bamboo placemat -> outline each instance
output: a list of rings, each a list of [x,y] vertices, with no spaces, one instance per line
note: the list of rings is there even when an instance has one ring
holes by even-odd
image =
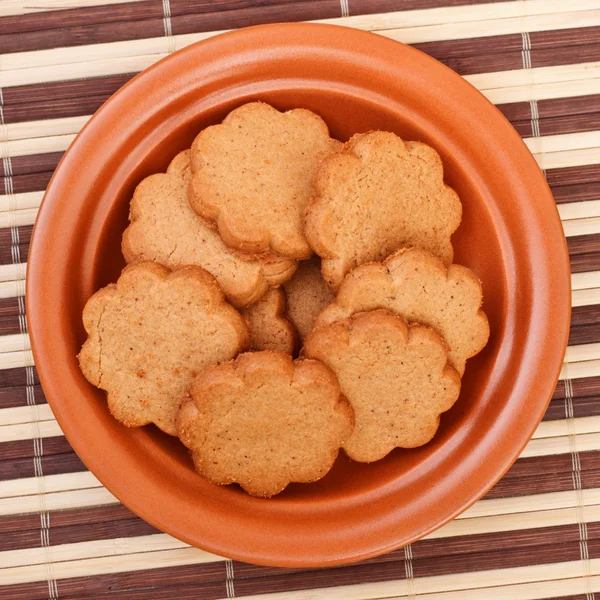
[[[600,598],[600,0],[370,0],[0,0],[0,287],[0,598],[25,600],[47,598],[185,599],[248,598],[356,600],[415,597],[436,600],[567,598],[573,600]],[[45,187],[61,155],[90,115],[131,76],[173,51],[225,29],[285,20],[321,20],[373,31],[413,45],[454,68],[496,104],[524,138],[546,174],[563,219],[572,265],[573,315],[568,352],[563,372],[546,417],[517,463],[490,493],[458,519],[418,543],[387,555],[355,565],[325,570],[291,571],[253,566],[227,560],[187,546],[157,531],[123,507],[83,466],[61,433],[39,385],[29,345],[24,307],[26,261],[32,227]]]

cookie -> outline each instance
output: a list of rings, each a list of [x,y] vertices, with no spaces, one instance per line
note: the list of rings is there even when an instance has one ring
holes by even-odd
[[[303,353],[306,357],[321,360],[332,369],[338,378],[341,390],[352,406],[355,416],[355,430],[343,447],[349,457],[360,462],[372,462],[382,458],[395,448],[412,448],[420,446],[431,440],[439,426],[440,414],[449,409],[458,398],[461,384],[460,376],[448,362],[445,343],[433,329],[420,325],[408,325],[405,319],[388,311],[377,310],[355,314],[351,317],[314,330],[305,341]]]
[[[268,350],[279,351],[289,354],[295,354],[297,343],[297,335],[294,327],[287,317],[286,293],[283,289],[277,288],[269,291],[255,304],[241,311],[249,327],[251,340],[250,345],[253,350]]]
[[[250,253],[270,251],[292,259],[307,259],[313,254],[303,234],[303,214],[309,198],[314,192],[313,179],[316,170],[323,158],[339,147],[340,143],[330,138],[327,126],[319,116],[306,109],[296,109],[282,113],[265,103],[253,102],[233,110],[221,124],[209,127],[200,133],[193,142],[191,156],[193,178],[190,200],[192,208],[204,219],[215,224],[224,243],[241,251]]]
[[[186,267],[174,272],[154,263],[139,263],[125,268],[117,282],[100,290],[91,297],[84,308],[83,321],[88,337],[78,357],[82,372],[89,382],[107,392],[108,407],[115,418],[129,428],[154,423],[167,434],[176,435],[176,414],[194,376],[205,366],[231,359],[248,346],[249,335],[246,323],[236,310],[224,301],[223,295],[215,279],[206,271],[197,267]]]
[[[209,271],[217,280],[229,301],[236,307],[246,306],[259,300],[270,286],[277,286],[290,277],[296,269],[296,261],[279,257],[271,253],[260,256],[245,255],[230,249],[221,240],[218,233],[205,224],[189,207],[188,193],[191,177],[189,151],[184,151],[177,155],[170,164],[166,173],[152,175],[143,180],[136,189],[130,207],[130,224],[123,235],[122,250],[128,264],[152,260],[175,270],[185,265],[197,265]]]
[[[198,375],[191,389],[192,399],[183,404],[178,416],[178,436],[191,451],[196,470],[210,482],[221,485],[237,482],[251,495],[267,497],[277,494],[291,482],[311,482],[322,478],[332,467],[340,447],[352,435],[353,415],[350,406],[340,395],[338,380],[322,362],[311,360],[295,360],[280,352],[264,351],[240,355],[234,362],[206,368]]]
[[[353,313],[381,308],[395,312],[408,320],[431,326],[441,334],[449,348],[449,359],[461,376],[464,372],[466,360],[481,351],[488,341],[490,331],[487,317],[482,310],[482,285],[474,273],[466,267],[458,265],[445,266],[437,257],[422,249],[412,248],[398,251],[382,262],[362,265],[348,275],[339,288],[335,302],[325,309],[318,318],[316,326],[321,326],[349,316]]]
[[[322,310],[328,306],[334,300],[334,296],[323,279],[321,272],[321,264],[317,256],[306,261],[302,261],[292,278],[283,285],[287,294],[287,314],[297,330],[301,340],[304,340],[313,328],[315,320]]]
[[[444,183],[442,162],[436,151],[425,144],[417,142],[405,142],[393,133],[376,131],[356,135],[343,147],[342,151],[327,158],[319,169],[315,178],[316,193],[307,206],[305,221],[305,234],[316,253],[322,257],[322,269],[325,280],[335,290],[350,270],[363,263],[382,260],[392,252],[406,246],[417,246],[431,251],[448,265],[453,261],[453,249],[450,238],[461,223],[462,206],[456,193]]]

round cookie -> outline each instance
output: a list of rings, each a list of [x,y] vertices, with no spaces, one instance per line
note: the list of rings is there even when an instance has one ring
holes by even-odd
[[[331,368],[338,378],[341,390],[352,406],[355,416],[355,430],[343,447],[349,457],[360,462],[371,462],[381,459],[396,447],[411,448],[420,446],[431,440],[438,428],[441,413],[449,409],[458,398],[461,384],[459,374],[448,364],[445,343],[433,329],[419,325],[409,325],[402,317],[384,310],[361,313],[315,330],[306,338],[303,353],[306,357],[321,360]]]
[[[320,314],[315,325],[319,327],[347,317],[354,313],[382,308],[395,312],[411,322],[417,322],[434,328],[442,335],[449,348],[449,359],[461,376],[464,372],[466,360],[481,351],[488,341],[490,331],[487,317],[482,310],[482,285],[474,273],[466,267],[458,265],[445,266],[439,259],[427,251],[417,248],[399,250],[381,263],[365,264],[352,271],[344,280],[339,288],[336,300]]]
[[[350,270],[363,263],[381,260],[395,250],[407,246],[419,246],[432,252],[448,265],[452,263],[453,253],[450,237],[460,224],[462,213],[462,206],[456,193],[443,182],[443,164],[436,151],[425,144],[417,142],[405,142],[393,133],[374,131],[369,133],[356,135],[337,153],[327,158],[319,169],[315,178],[316,194],[308,204],[305,217],[305,234],[316,253],[322,257],[322,271],[326,281],[334,291]]]
[[[327,126],[319,116],[306,109],[296,109],[282,113],[262,102],[251,102],[232,111],[221,124],[206,128],[194,140],[191,151],[191,162],[193,175],[190,203],[194,211],[209,222],[214,223],[226,244],[241,251],[250,253],[270,251],[292,259],[306,259],[313,254],[303,233],[303,213],[309,198],[314,193],[313,180],[317,168],[323,158],[338,148],[342,144],[330,138]]]
[[[129,428],[154,423],[167,434],[176,435],[176,415],[194,377],[204,366],[231,359],[248,345],[249,335],[246,323],[236,310],[226,303],[215,279],[206,271],[197,267],[188,267],[173,272],[155,263],[139,263],[125,268],[117,282],[97,291],[87,303],[83,312],[83,321],[88,337],[78,357],[81,369],[88,382],[107,391],[108,407],[115,418]]]
[[[333,294],[322,277],[319,257],[313,257],[309,260],[300,262],[297,270],[292,278],[284,284],[287,295],[287,311],[289,318],[296,328],[301,340],[305,339],[312,329],[316,318],[335,298]]]
[[[269,287],[279,285],[294,274],[297,262],[268,253],[257,256],[245,254],[232,250],[223,243],[218,234],[199,218],[189,206],[188,193],[191,177],[189,151],[183,151],[174,158],[166,172],[149,176],[137,186],[130,207],[130,224],[123,234],[122,251],[128,263],[153,261],[174,269],[187,265],[196,265],[204,268],[216,278],[228,299],[236,307],[246,306],[259,300]]]
[[[267,350],[280,351],[292,355],[297,350],[297,333],[292,323],[288,320],[286,312],[287,307],[285,290],[279,288],[269,290],[257,303],[248,307],[240,312],[249,326],[251,340],[250,345],[253,350]]]
[[[340,395],[338,380],[322,362],[311,360],[292,360],[290,356],[279,352],[265,351],[240,355],[234,362],[205,368],[198,376],[191,389],[192,399],[184,403],[178,415],[178,436],[191,451],[196,470],[210,482],[221,485],[237,482],[251,495],[269,497],[279,493],[291,482],[311,482],[322,478],[332,467],[340,447],[351,435],[353,427],[352,409]]]

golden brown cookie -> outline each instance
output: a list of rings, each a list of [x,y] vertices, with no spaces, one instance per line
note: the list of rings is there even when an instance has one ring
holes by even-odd
[[[294,327],[287,317],[286,311],[287,307],[285,290],[278,288],[270,290],[256,303],[240,312],[249,326],[251,340],[250,345],[253,350],[267,350],[280,351],[291,355],[295,353],[297,345],[297,335]]]
[[[267,497],[279,493],[291,482],[311,482],[322,478],[332,467],[340,447],[352,433],[353,417],[351,408],[339,393],[339,385],[333,373],[321,362],[310,360],[292,360],[290,356],[279,352],[265,351],[240,355],[236,360],[223,365],[208,367],[196,378],[191,391],[192,399],[182,405],[178,418],[178,436],[191,451],[196,469],[201,475],[213,483],[221,485],[237,482],[251,495]]]
[[[221,124],[207,128],[197,136],[192,146],[191,159],[193,178],[190,200],[192,208],[203,218],[215,224],[224,243],[243,252],[264,252],[270,250],[279,255],[295,259],[305,259],[313,254],[303,234],[303,213],[309,198],[314,192],[313,183],[314,173],[323,158],[339,147],[340,143],[330,138],[327,126],[319,116],[306,109],[296,109],[282,113],[262,102],[253,102],[234,109]]]
[[[84,308],[83,321],[88,337],[78,357],[82,372],[91,383],[107,392],[109,410],[117,420],[129,427],[141,426],[152,422],[168,434],[176,435],[176,414],[194,376],[205,366],[232,359],[241,350],[247,347],[249,335],[246,323],[236,310],[226,303],[215,279],[206,271],[197,267],[187,267],[174,272],[154,263],[139,263],[125,268],[117,282],[102,289],[92,296]]]
[[[247,306],[259,300],[270,286],[277,286],[290,277],[296,268],[296,261],[280,257],[270,253],[259,256],[246,255],[230,249],[221,240],[218,233],[205,224],[190,208],[188,200],[188,191],[191,178],[189,150],[176,155],[166,172],[149,176],[137,186],[130,207],[130,225],[123,234],[122,251],[128,263],[153,261],[174,269],[187,265],[196,265],[205,268],[216,278],[229,301],[237,307]]]
[[[334,301],[334,296],[322,277],[319,257],[314,257],[306,261],[302,261],[299,265],[297,270],[292,278],[284,284],[287,295],[287,314],[297,330],[302,341],[312,330],[315,320],[322,310]]]
[[[429,250],[448,264],[452,264],[453,252],[450,238],[461,222],[462,206],[456,193],[444,184],[442,162],[436,151],[425,144],[417,142],[405,142],[393,133],[375,131],[365,134],[355,135],[340,152],[328,157],[319,169],[315,178],[316,195],[306,207],[305,234],[316,253],[323,258],[322,269],[325,280],[335,290],[350,270],[363,263],[381,260],[394,251],[405,246],[418,246]]]
[[[445,266],[439,259],[428,252],[417,248],[399,250],[381,263],[366,264],[357,268],[346,277],[340,287],[335,301],[321,313],[315,326],[321,326],[349,316],[353,313],[381,308],[385,308],[402,316],[411,322],[417,322],[434,328],[442,335],[449,347],[449,359],[460,375],[464,373],[466,360],[481,351],[486,344],[490,333],[488,320],[482,309],[482,285],[474,273],[466,267],[458,265]]]
[[[307,338],[303,351],[306,357],[321,360],[331,368],[338,378],[342,393],[351,404],[355,414],[355,431],[343,447],[350,458],[360,462],[371,462],[381,459],[396,447],[411,448],[420,446],[431,440],[438,428],[441,413],[449,409],[458,398],[461,382],[459,375],[447,361],[447,353],[444,342],[433,329],[419,325],[408,326],[405,319],[388,311],[378,310],[356,314],[349,318],[314,330]]]

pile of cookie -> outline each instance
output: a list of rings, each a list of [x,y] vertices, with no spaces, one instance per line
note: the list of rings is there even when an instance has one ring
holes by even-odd
[[[462,209],[457,193],[444,184],[442,163],[436,151],[421,142],[405,142],[393,133],[376,131],[356,135],[345,144],[331,138],[325,122],[305,108],[281,112],[262,102],[251,102],[232,111],[221,124],[202,130],[189,149],[174,157],[166,172],[147,177],[136,188],[130,207],[130,224],[123,236],[122,248],[127,264],[117,282],[98,291],[86,304],[82,318],[88,337],[79,355],[82,372],[92,384],[106,391],[109,409],[116,419],[130,428],[153,423],[188,446],[197,472],[214,484],[238,483],[252,495],[270,497],[292,482],[312,482],[324,476],[331,468],[341,447],[353,461],[378,461],[395,448],[415,448],[433,439],[441,416],[458,398],[466,360],[485,347],[489,334],[480,281],[468,268],[453,264],[451,237],[461,221]]]

